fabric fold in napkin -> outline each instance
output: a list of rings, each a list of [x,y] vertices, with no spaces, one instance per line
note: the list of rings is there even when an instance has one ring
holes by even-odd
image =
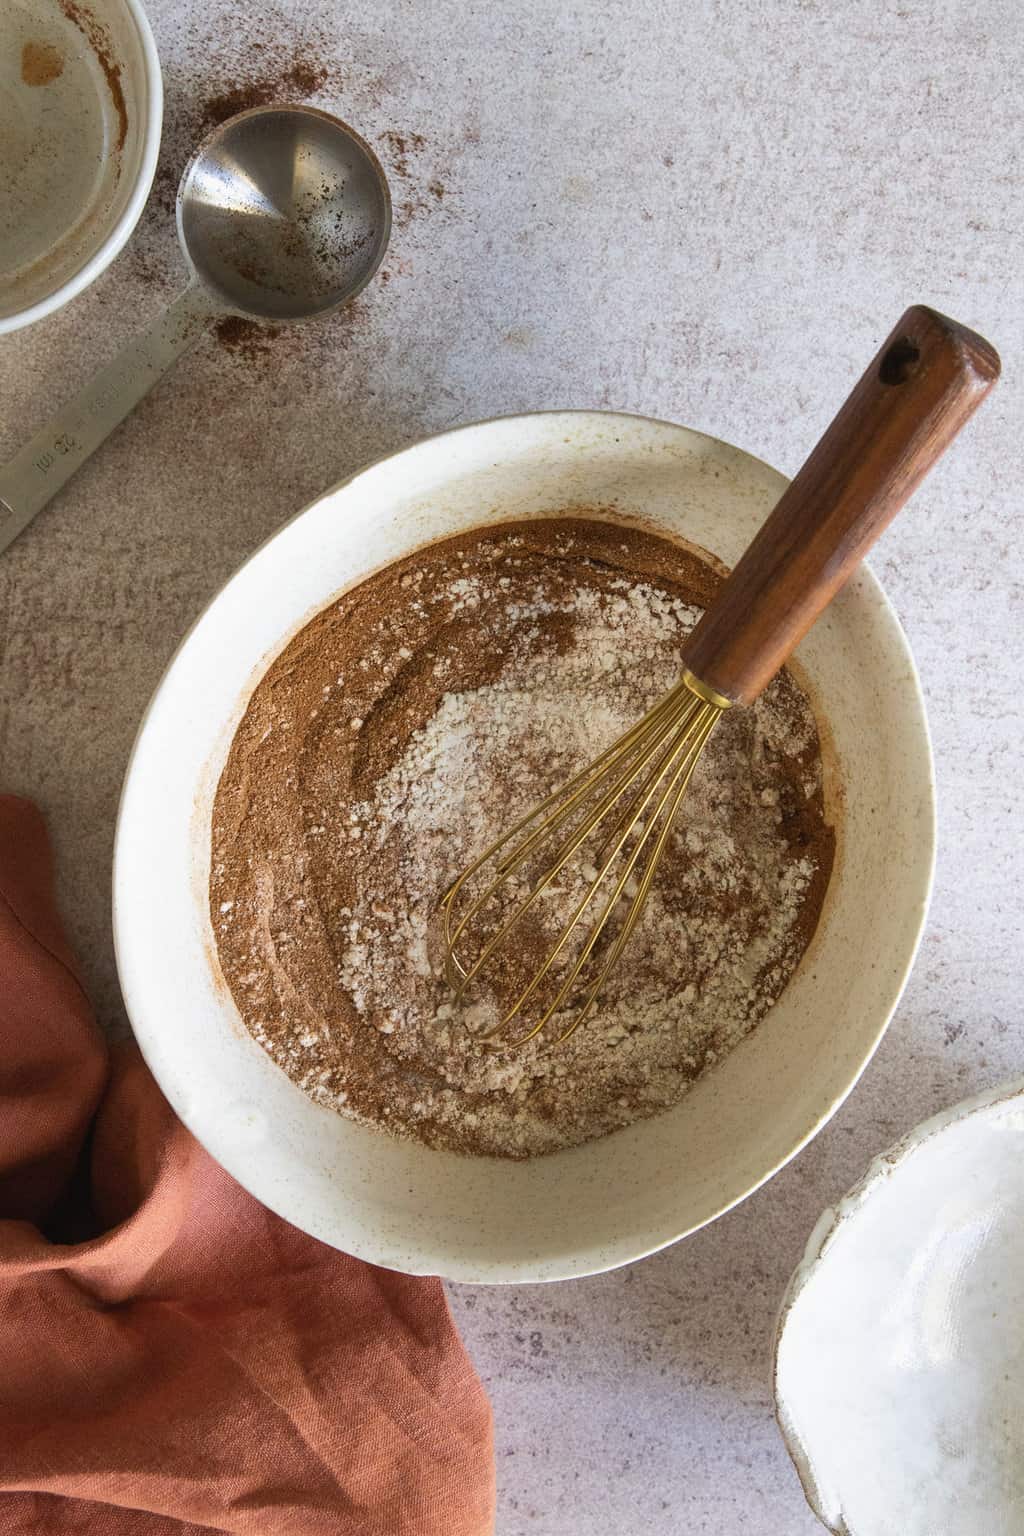
[[[82,989],[53,903],[51,855],[42,818],[29,802],[0,796],[0,1536],[80,1532],[95,1536],[169,1536],[216,1531],[269,1536],[482,1536],[493,1529],[493,1461],[489,1404],[455,1331],[439,1280],[403,1277],[331,1250],[270,1213],[221,1170],[175,1118],[133,1044],[106,1049]]]

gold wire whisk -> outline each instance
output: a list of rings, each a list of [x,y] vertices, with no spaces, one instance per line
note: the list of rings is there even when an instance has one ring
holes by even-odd
[[[724,709],[755,700],[995,383],[1001,369],[998,355],[984,338],[930,309],[916,305],[905,312],[681,649],[682,680],[633,728],[493,843],[452,883],[442,900],[446,975],[459,1001],[512,944],[527,916],[577,855],[584,890],[544,960],[482,1038],[493,1042],[534,1001],[540,1017],[510,1043],[525,1045],[567,1004],[576,1011],[557,1039],[564,1042],[585,1021],[638,925],[676,814],[703,750]],[[568,970],[544,1005],[537,995],[563,958]],[[512,905],[489,935],[484,922],[491,903]],[[603,839],[595,868],[585,861],[584,846],[595,835]],[[523,896],[515,885],[531,860],[540,868]],[[480,925],[485,929],[475,959],[460,958]],[[574,959],[567,951],[574,934],[584,939]],[[624,898],[619,931],[609,927]],[[607,934],[609,950],[602,958],[596,947]],[[484,878],[479,895],[469,889],[478,875]],[[598,974],[585,974],[591,959]],[[495,860],[489,880],[482,872]],[[815,347],[821,357],[828,338]]]
[[[708,691],[690,673],[643,718],[578,775],[548,797],[485,850],[455,881],[442,900],[446,954],[446,976],[458,1003],[489,960],[591,835],[610,817],[617,817],[605,840],[603,859],[540,968],[497,1023],[479,1036],[486,1041],[504,1031],[545,980],[587,912],[632,833],[640,831],[613,883],[604,907],[572,967],[536,1023],[512,1044],[519,1046],[536,1036],[566,1001],[596,947],[624,893],[630,903],[611,951],[558,1043],[568,1038],[587,1017],[639,920],[676,811],[709,736],[729,701]],[[571,827],[554,852],[544,872],[467,967],[458,956],[459,941],[504,883],[569,822]],[[457,920],[458,897],[468,882],[506,848],[489,883]],[[575,826],[571,821],[573,810],[596,796],[596,803]],[[638,880],[635,876],[645,849],[649,853]],[[634,785],[637,792],[622,805]]]

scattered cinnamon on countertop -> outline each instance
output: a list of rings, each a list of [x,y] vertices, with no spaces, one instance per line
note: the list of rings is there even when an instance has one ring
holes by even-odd
[[[259,71],[240,83],[208,97],[202,106],[202,121],[207,129],[225,122],[228,118],[256,107],[280,103],[301,102],[315,94],[327,83],[331,72],[322,61],[298,57],[279,70]]]

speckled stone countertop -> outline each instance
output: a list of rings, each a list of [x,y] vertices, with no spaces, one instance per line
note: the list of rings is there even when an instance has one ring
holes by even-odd
[[[237,564],[298,507],[369,459],[459,421],[555,405],[612,407],[671,418],[730,440],[791,473],[906,302],[928,302],[983,330],[1004,353],[1005,379],[951,456],[879,545],[872,562],[905,622],[921,671],[935,739],[941,839],[933,908],[916,970],[883,1045],[849,1102],[797,1161],[729,1216],[658,1257],[594,1281],[512,1290],[455,1288],[451,1300],[496,1408],[501,1536],[604,1536],[610,1532],[812,1534],[816,1529],[772,1419],[768,1350],[779,1296],[817,1216],[885,1145],[934,1109],[1022,1070],[1020,681],[1024,659],[1019,487],[1024,480],[1019,89],[1024,50],[1016,0],[728,0],[485,4],[451,1],[148,0],[166,77],[167,126],[157,190],[131,246],[91,290],[57,315],[0,342],[0,456],[10,452],[183,281],[169,205],[191,135],[227,93],[305,95],[341,113],[377,145],[392,177],[398,218],[386,271],[345,316],[265,341],[211,337],[190,355],[0,561],[0,766],[3,785],[40,799],[56,836],[63,905],[104,1023],[123,1025],[110,937],[109,870],[118,789],[141,710],[186,626]]]

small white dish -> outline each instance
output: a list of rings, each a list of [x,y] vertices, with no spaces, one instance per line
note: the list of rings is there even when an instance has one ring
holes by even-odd
[[[813,1511],[838,1536],[1019,1536],[1024,1529],[1024,1083],[1024,1078],[977,1095],[930,1119],[876,1161],[838,1207],[823,1213],[784,1299],[776,1339],[775,1388],[778,1419]]]
[[[159,151],[163,104],[161,75],[153,34],[139,0],[4,0],[0,17],[0,334],[13,331],[55,311],[91,283],[113,261],[133,230],[149,194]]]
[[[849,1093],[884,1032],[916,953],[930,890],[934,849],[933,779],[928,733],[914,666],[899,623],[869,569],[860,570],[802,643],[797,658],[824,732],[825,804],[837,822],[837,858],[821,922],[798,971],[766,1019],[673,1109],[585,1146],[517,1163],[437,1151],[348,1121],[307,1098],[245,1031],[219,972],[208,902],[211,803],[233,734],[256,681],[297,630],[336,594],[427,542],[499,520],[601,506],[689,540],[733,564],[786,486],[783,476],[738,449],[677,425],[616,413],[564,411],[500,418],[432,437],[365,469],[286,525],[234,575],[184,641],[148,708],[128,769],[116,836],[113,928],[125,1004],[146,1059],[175,1110],[216,1159],[265,1204],[331,1245],[390,1268],[466,1281],[518,1283],[581,1276],[635,1260],[698,1228],[752,1192],[804,1145]]]

